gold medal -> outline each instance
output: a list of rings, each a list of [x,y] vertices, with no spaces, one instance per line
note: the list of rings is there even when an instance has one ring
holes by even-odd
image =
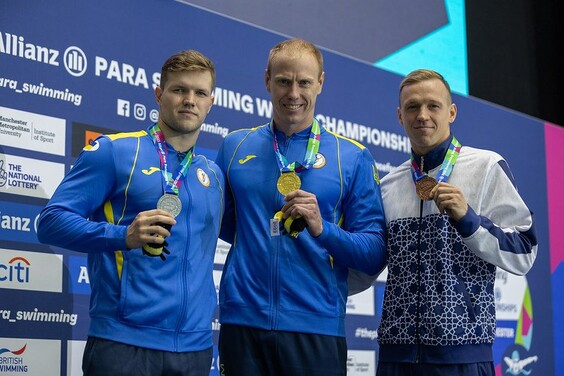
[[[423,200],[430,200],[430,194],[432,190],[438,183],[435,179],[427,175],[424,176],[424,177],[419,180],[415,183],[416,187],[416,192],[419,197]]]
[[[279,192],[284,196],[291,192],[296,190],[300,188],[301,184],[300,178],[298,177],[296,173],[292,171],[293,172],[288,172],[282,173],[277,182],[277,187]]]

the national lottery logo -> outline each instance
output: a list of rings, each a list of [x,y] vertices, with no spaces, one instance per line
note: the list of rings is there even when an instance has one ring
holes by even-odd
[[[0,187],[8,186],[12,187],[28,189],[36,189],[42,181],[40,175],[25,172],[22,165],[12,164],[6,166],[3,160],[0,160]]]
[[[0,154],[0,191],[4,193],[35,197],[49,199],[63,178],[65,173],[65,165],[62,163],[51,162],[43,160],[27,158],[13,155],[4,154]]]
[[[0,160],[0,187],[4,187],[6,185],[7,181],[7,177],[8,175],[6,170],[4,166],[4,161],[2,160]]]

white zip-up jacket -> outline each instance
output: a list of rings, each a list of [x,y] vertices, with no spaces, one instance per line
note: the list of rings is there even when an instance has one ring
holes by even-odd
[[[382,318],[378,333],[380,347],[379,360],[392,362],[465,363],[491,361],[496,322],[494,290],[496,266],[516,275],[524,275],[532,266],[537,253],[537,244],[532,214],[518,193],[506,161],[494,152],[463,146],[447,183],[461,188],[469,206],[467,214],[457,222],[440,213],[434,201],[421,201],[416,194],[408,160],[382,179],[382,190],[388,238],[388,272]],[[451,141],[452,137],[423,157],[425,166],[430,166],[429,176],[436,177]],[[420,157],[413,156],[420,166]]]

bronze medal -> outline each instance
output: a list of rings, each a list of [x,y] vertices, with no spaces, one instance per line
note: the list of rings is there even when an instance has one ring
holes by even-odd
[[[160,197],[157,203],[157,208],[164,210],[170,213],[174,218],[180,213],[182,206],[181,202],[178,196],[174,194],[166,194],[166,193]]]
[[[286,172],[281,174],[282,175],[278,178],[277,185],[278,191],[284,196],[291,192],[300,188],[301,184],[300,179],[295,172]]]
[[[435,179],[427,175],[424,176],[424,177],[420,179],[415,183],[416,187],[416,192],[419,197],[423,200],[430,200],[430,194],[432,190],[438,183]]]

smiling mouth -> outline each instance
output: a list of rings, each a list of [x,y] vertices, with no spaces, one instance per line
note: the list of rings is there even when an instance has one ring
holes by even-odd
[[[303,106],[300,104],[287,104],[285,105],[284,106],[284,107],[290,110],[297,110]]]

